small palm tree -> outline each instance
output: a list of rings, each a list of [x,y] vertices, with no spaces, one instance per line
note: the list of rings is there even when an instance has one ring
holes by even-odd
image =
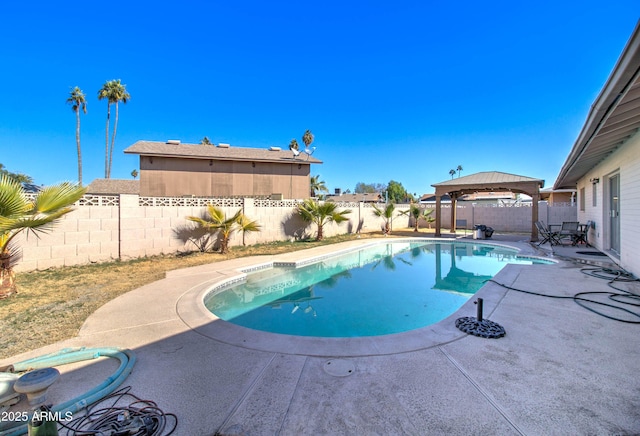
[[[290,142],[289,147],[290,150],[299,150],[299,147],[298,143],[296,139],[292,139]]]
[[[242,214],[238,221],[238,229],[242,234],[242,240],[243,246],[246,246],[245,240],[245,236],[247,233],[256,232],[260,231],[261,227],[258,222],[247,217],[246,215]]]
[[[225,255],[228,251],[229,239],[235,231],[240,230],[244,233],[260,230],[260,226],[257,222],[249,220],[243,213],[241,209],[236,212],[233,216],[229,217],[220,209],[212,205],[208,205],[207,210],[208,218],[189,216],[187,219],[196,223],[203,229],[207,230],[209,234],[220,233],[220,253]]]
[[[456,174],[456,170],[452,169],[449,171],[449,175],[450,173],[452,180],[455,174]]]
[[[460,174],[463,169],[464,168],[460,165],[458,165],[456,169],[458,173],[458,177],[460,177]]]
[[[391,223],[393,219],[393,214],[395,210],[395,205],[392,203],[388,203],[383,210],[374,205],[376,204],[372,205],[374,209],[374,215],[383,219],[384,225],[384,234],[387,235],[391,233]]]
[[[78,161],[78,182],[81,187],[82,185],[82,161],[80,139],[80,108],[85,115],[87,112],[87,107],[86,96],[80,88],[76,86],[71,90],[70,95],[67,99],[66,102],[72,105],[72,109],[76,115],[76,137]]]
[[[420,219],[424,219],[428,221],[428,218],[433,211],[433,209],[427,211],[426,209],[421,209],[415,204],[411,204],[410,209],[405,211],[401,211],[400,214],[410,216],[414,219],[414,232],[419,232],[419,223]]]
[[[21,183],[3,174],[0,178],[0,298],[4,298],[16,292],[14,266],[19,260],[20,252],[12,242],[17,235],[24,231],[35,234],[36,237],[51,230],[53,224],[66,214],[73,210],[72,205],[80,199],[86,190],[80,186],[69,182],[44,188],[38,192],[34,199],[27,198]]]
[[[323,239],[323,226],[332,222],[339,224],[349,219],[345,216],[351,213],[351,210],[337,211],[337,204],[332,202],[325,202],[319,203],[307,198],[303,203],[299,204],[297,208],[297,212],[305,222],[316,224],[318,229],[316,239],[318,241]]]
[[[312,197],[316,197],[317,192],[329,192],[326,186],[324,181],[320,181],[319,179],[320,175],[315,175],[317,176],[312,176],[310,179],[310,196]]]
[[[134,179],[136,179],[139,173],[138,173],[137,169],[133,169],[135,170],[132,170],[131,175]]]
[[[201,144],[204,145],[212,145],[211,141],[210,140],[206,135],[201,141]]]

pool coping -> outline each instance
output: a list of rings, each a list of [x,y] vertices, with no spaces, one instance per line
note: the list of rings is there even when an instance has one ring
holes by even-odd
[[[266,332],[242,327],[220,319],[207,309],[204,302],[207,295],[231,283],[243,280],[247,272],[274,266],[301,266],[320,261],[329,257],[392,241],[386,239],[350,241],[327,247],[318,247],[302,251],[273,256],[266,261],[262,258],[246,258],[237,267],[203,273],[202,281],[189,289],[176,301],[176,312],[185,325],[205,337],[231,345],[249,349],[293,355],[349,357],[396,354],[426,349],[459,340],[469,335],[455,328],[455,320],[463,316],[476,316],[476,298],[483,298],[484,318],[488,320],[507,293],[507,289],[489,281],[454,313],[438,323],[406,332],[379,336],[340,338],[298,336]],[[551,260],[531,253],[519,255],[531,246],[515,243],[511,244],[457,240],[445,240],[434,238],[394,238],[392,242],[455,242],[469,244],[498,246],[518,251],[519,256],[525,258]],[[522,269],[529,265],[508,264],[493,279],[507,285],[513,284]],[[179,271],[181,275],[188,273],[188,269]]]

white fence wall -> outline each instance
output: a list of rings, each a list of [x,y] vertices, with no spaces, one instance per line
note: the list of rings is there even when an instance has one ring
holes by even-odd
[[[16,240],[24,255],[15,269],[25,271],[60,266],[66,266],[195,250],[196,246],[188,239],[195,237],[194,223],[185,219],[189,216],[201,216],[206,213],[206,205],[211,203],[220,208],[229,216],[239,209],[261,225],[261,232],[245,234],[246,245],[268,242],[298,239],[316,234],[315,226],[307,226],[295,212],[297,200],[269,200],[246,198],[147,198],[134,195],[114,196],[85,196],[78,204],[75,210],[63,217],[50,233],[35,236],[22,234]],[[458,220],[467,219],[467,229],[473,229],[475,224],[485,224],[500,232],[529,232],[531,228],[531,207],[496,207],[485,205],[459,205],[457,211]],[[340,225],[330,224],[324,227],[325,236],[348,233],[379,231],[383,224],[382,219],[375,216],[373,206],[363,203],[338,203],[339,210],[350,209],[349,221]],[[552,224],[576,219],[576,206],[547,206],[546,202],[540,202],[539,219]],[[396,214],[392,223],[392,228],[404,228],[414,225],[408,217]],[[442,209],[442,225],[447,228],[450,221],[450,207],[444,205]],[[242,245],[242,234],[235,233],[230,241],[231,245]],[[396,205],[397,211],[409,210],[409,205]],[[421,220],[420,227],[427,227],[427,223]],[[420,205],[428,210],[433,206]]]

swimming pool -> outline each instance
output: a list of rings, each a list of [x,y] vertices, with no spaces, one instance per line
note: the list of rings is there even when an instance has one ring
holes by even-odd
[[[322,259],[298,268],[283,264],[248,273],[244,282],[210,292],[205,298],[205,306],[220,319],[248,328],[287,335],[326,337],[360,337],[385,335],[413,330],[436,323],[455,312],[488,280],[509,263],[530,264],[544,262],[536,259],[519,257],[516,250],[494,245],[440,241],[416,242],[378,243],[366,248]]]

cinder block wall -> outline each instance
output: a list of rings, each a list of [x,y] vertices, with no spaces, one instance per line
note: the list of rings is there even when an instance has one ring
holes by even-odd
[[[120,195],[119,198],[111,197],[106,201],[98,201],[94,195],[90,201],[80,202],[74,211],[64,216],[48,234],[22,234],[15,239],[22,251],[22,258],[15,270],[23,271],[164,254],[197,250],[196,246],[189,238],[193,238],[195,224],[187,219],[188,216],[204,216],[208,200],[230,216],[241,209],[248,217],[261,225],[261,232],[245,234],[244,241],[246,245],[278,241],[288,241],[315,236],[317,229],[315,225],[306,225],[294,211],[299,201],[293,200],[274,201],[247,198],[215,199],[168,198],[141,198],[136,195]],[[457,220],[467,219],[467,229],[473,229],[475,224],[483,224],[493,227],[496,231],[527,232],[531,231],[531,207],[496,207],[463,205],[457,208]],[[379,231],[383,226],[383,220],[375,216],[373,206],[363,203],[338,203],[338,210],[351,210],[348,222],[340,224],[330,223],[324,227],[324,236],[348,233]],[[540,202],[540,220],[550,223],[576,220],[576,206],[550,207],[544,202]],[[398,211],[408,211],[409,205],[397,205],[391,228],[405,228],[413,225],[412,220]],[[448,228],[451,210],[448,205],[442,205],[442,226]],[[232,247],[243,244],[243,235],[235,232],[230,241]],[[427,223],[421,219],[420,228],[427,228]]]

